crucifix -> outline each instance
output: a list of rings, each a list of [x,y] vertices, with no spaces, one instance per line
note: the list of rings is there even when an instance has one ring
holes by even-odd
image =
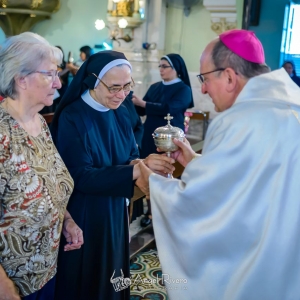
[[[170,116],[169,112],[166,117],[163,118],[166,119],[168,121],[168,125],[170,125],[170,122],[173,118],[174,117]]]

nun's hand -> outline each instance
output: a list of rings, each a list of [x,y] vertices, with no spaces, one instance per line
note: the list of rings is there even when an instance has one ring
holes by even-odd
[[[147,199],[150,199],[149,179],[150,176],[153,172],[145,165],[143,161],[142,160],[139,164],[140,170],[141,170],[141,174],[138,178],[135,183],[146,196]]]
[[[144,107],[146,106],[146,102],[140,98],[135,95],[132,95],[132,100],[133,104],[137,106]]]
[[[145,165],[149,167],[151,170],[158,174],[165,176],[166,174],[170,173],[172,174],[175,169],[175,167],[171,164],[175,163],[175,160],[172,158],[168,157],[164,154],[150,154],[144,161]]]

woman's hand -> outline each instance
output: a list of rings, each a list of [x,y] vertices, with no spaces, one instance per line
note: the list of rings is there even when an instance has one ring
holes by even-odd
[[[175,167],[171,164],[175,163],[175,160],[172,158],[168,157],[164,154],[151,154],[143,161],[146,166],[150,168],[154,172],[164,176],[169,173],[171,173],[172,174],[175,169]]]
[[[140,168],[139,164],[140,160],[139,159],[138,163],[129,163],[134,165],[133,170],[133,180],[136,180],[139,176],[140,178]],[[137,161],[136,159],[135,161]]]
[[[146,106],[146,102],[140,98],[134,95],[132,95],[132,100],[133,104],[137,106],[144,107]]]
[[[194,158],[196,154],[193,149],[192,149],[190,144],[186,138],[185,137],[183,141],[181,141],[175,138],[173,140],[174,144],[178,146],[180,148],[176,151],[171,153],[171,157],[177,161],[183,166],[186,167],[187,164]]]
[[[68,251],[78,249],[80,249],[82,244],[84,243],[82,230],[80,229],[71,217],[67,218],[65,218],[63,226],[63,233],[67,241],[67,243],[64,247],[64,251]]]
[[[139,164],[141,174],[136,181],[135,185],[136,184],[146,196],[147,199],[150,199],[149,179],[149,177],[153,172],[145,165],[143,161],[142,160]]]
[[[11,279],[7,277],[7,276],[1,265],[0,266],[0,300],[21,300],[15,285]]]

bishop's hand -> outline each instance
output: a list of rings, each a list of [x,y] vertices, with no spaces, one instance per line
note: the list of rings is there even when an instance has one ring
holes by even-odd
[[[177,140],[179,139],[174,138],[172,142],[180,148],[176,151],[171,153],[171,157],[177,161],[183,166],[186,167],[187,164],[194,158],[196,154],[193,149],[192,149],[190,144],[186,138],[185,137],[183,141]]]

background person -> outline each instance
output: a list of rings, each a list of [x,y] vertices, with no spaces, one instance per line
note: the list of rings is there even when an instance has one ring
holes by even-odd
[[[58,96],[58,97],[54,99],[53,104],[50,106],[46,106],[38,113],[42,114],[46,114],[55,112],[56,108],[57,107],[67,88],[69,83],[69,78],[70,70],[67,66],[67,62],[65,61],[63,49],[59,46],[55,46],[61,50],[63,56],[62,57],[62,61],[60,65],[58,67],[59,74],[59,78],[61,83],[61,88],[57,89],[58,93],[56,96]]]
[[[294,82],[300,87],[300,77],[299,77],[296,75],[295,66],[293,61],[285,61],[282,66],[286,71]]]
[[[135,139],[139,152],[140,154],[141,152],[141,146],[144,129],[143,124],[140,117],[137,113],[134,105],[132,101],[132,99],[133,91],[130,91],[130,92],[125,99],[122,104],[122,105],[126,106],[127,110],[128,110],[132,128]],[[142,199],[134,201],[133,212],[131,218],[131,222],[142,215],[143,213],[144,206],[143,205],[143,201]]]
[[[130,91],[130,92],[125,99],[122,104],[126,107],[129,113],[132,128],[136,142],[137,146],[138,146],[139,152],[141,152],[142,136],[143,138],[144,128],[141,119],[137,113],[134,105],[133,104],[132,99],[133,91]]]
[[[136,107],[137,111],[140,116],[147,116],[146,120],[144,123],[144,132],[142,142],[141,158],[145,158],[152,153],[157,153],[155,144],[153,140],[152,133],[159,127],[164,126],[167,124],[164,118],[169,113],[173,118],[170,125],[178,127],[184,130],[184,114],[187,109],[194,106],[191,87],[187,69],[183,58],[178,54],[168,54],[161,58],[159,66],[160,74],[162,81],[156,83],[151,85],[143,99],[138,98],[136,95],[132,95],[132,100]],[[148,226],[151,222],[151,205],[148,199],[148,211],[141,220],[141,226],[143,227]]]
[[[91,56],[80,68],[70,85],[56,112],[51,126],[53,135],[58,149],[75,182],[74,190],[67,208],[85,232],[85,244],[77,254],[68,253],[60,251],[58,265],[59,271],[55,300],[116,299],[129,299],[129,286],[117,293],[110,279],[124,275],[124,278],[130,278],[129,267],[129,243],[128,216],[126,200],[132,197],[134,186],[134,182],[140,174],[139,169],[138,150],[132,129],[128,110],[121,104],[129,93],[133,84],[131,76],[131,66],[123,53],[112,51],[102,51]],[[146,163],[155,170],[167,173],[175,168],[170,164],[175,160],[156,154],[146,158]]]
[[[0,106],[0,261],[0,299],[16,299],[35,300],[54,300],[54,290],[58,248],[62,231],[67,241],[61,246],[66,251],[80,248],[83,242],[82,232],[74,222],[70,215],[66,210],[66,206],[73,189],[73,181],[54,145],[46,122],[38,113],[45,105],[50,106],[53,102],[53,95],[56,89],[60,88],[61,84],[57,74],[57,67],[63,58],[60,50],[52,46],[43,38],[36,34],[26,32],[7,39],[0,49],[0,93],[4,98]]]
[[[67,66],[70,70],[73,75],[75,75],[83,63],[93,54],[92,49],[91,47],[86,45],[87,46],[83,46],[79,49],[80,53],[80,60],[78,60],[75,64],[71,63],[68,63]]]
[[[163,273],[169,274],[170,278],[186,280],[179,284],[169,283],[168,293],[171,299],[208,299],[212,300],[269,299],[275,300],[288,299],[297,299],[300,292],[300,267],[300,245],[299,227],[300,221],[299,181],[300,171],[300,140],[294,137],[299,133],[300,91],[283,69],[270,72],[265,63],[263,47],[252,31],[233,30],[223,33],[206,47],[200,59],[200,72],[201,90],[212,98],[216,111],[221,112],[210,124],[204,144],[203,156],[197,156],[187,142],[174,141],[182,149],[173,154],[173,158],[186,167],[180,180],[158,177],[141,164],[142,177],[137,180],[137,185],[147,191],[149,179],[154,231]]]

